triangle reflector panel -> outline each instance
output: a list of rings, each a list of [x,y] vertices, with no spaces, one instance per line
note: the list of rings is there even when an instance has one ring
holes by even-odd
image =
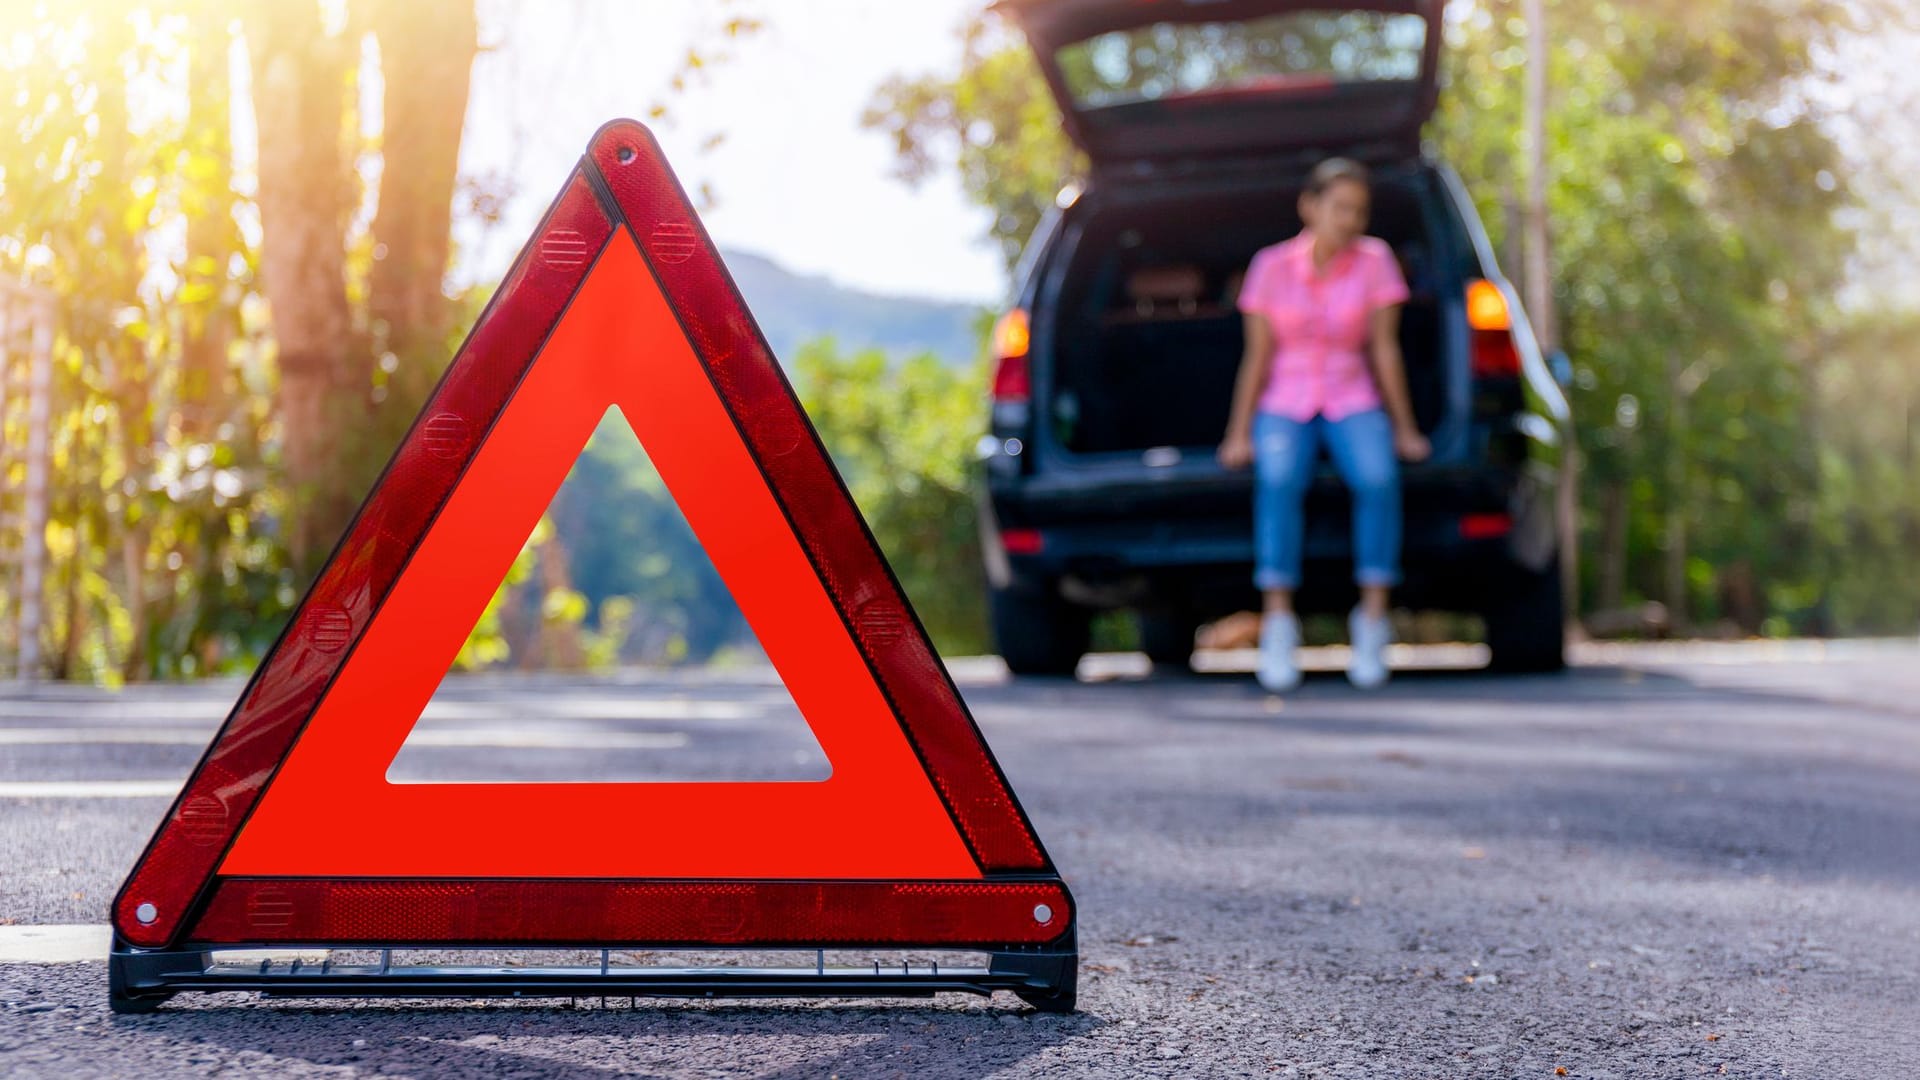
[[[470,335],[283,634],[262,663],[115,900],[113,926],[128,956],[236,945],[826,947],[864,945],[1040,952],[1067,958],[1066,973],[1032,983],[1071,1003],[1072,902],[651,135],[631,120],[604,127]],[[385,774],[483,609],[598,424],[613,409],[629,423],[825,752],[832,772],[820,782],[388,783]]]

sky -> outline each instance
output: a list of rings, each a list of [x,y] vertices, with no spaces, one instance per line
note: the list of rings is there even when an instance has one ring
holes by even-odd
[[[455,280],[462,284],[500,277],[596,129],[615,116],[645,117],[649,105],[663,100],[673,115],[655,132],[688,189],[711,183],[717,202],[702,218],[720,245],[768,255],[787,268],[874,292],[996,303],[1005,288],[1000,256],[985,242],[986,212],[969,204],[950,174],[913,189],[891,176],[892,153],[883,134],[861,130],[858,118],[878,85],[892,74],[956,70],[960,53],[959,28],[981,0],[816,0],[808,5],[706,0],[633,0],[629,2],[480,0],[483,55],[476,61],[461,164],[463,175],[509,182],[512,191],[502,222],[484,230],[470,219],[460,227]],[[725,42],[715,30],[730,13],[762,15],[765,29],[728,47],[732,55],[680,95],[666,86],[692,41]],[[702,150],[716,132],[726,136],[716,149]]]
[[[1920,120],[1920,79],[1915,76],[1912,58],[1920,52],[1920,29],[1854,42],[1837,63],[1846,74],[1842,92],[1852,94],[1841,106],[1845,113],[1837,128],[1843,152],[1868,166],[1857,175],[1856,190],[1864,205],[1846,219],[1861,235],[1845,300],[1856,307],[1896,306],[1920,311],[1920,275],[1913,272],[1916,259],[1920,259]]]
[[[996,304],[1006,288],[999,253],[984,241],[986,212],[968,203],[950,170],[914,189],[895,178],[886,137],[861,128],[858,118],[878,85],[892,75],[957,70],[960,26],[985,0],[810,0],[806,5],[775,0],[479,0],[483,51],[474,66],[461,173],[510,192],[501,222],[485,228],[470,217],[457,226],[456,284],[488,283],[503,274],[595,129],[618,115],[642,118],[656,101],[669,105],[673,117],[655,131],[688,189],[710,183],[717,202],[702,218],[722,247],[765,254],[789,269],[874,292]],[[1859,110],[1850,134],[1883,156],[1896,145],[1873,135],[1920,103],[1897,100],[1881,82],[1920,94],[1903,42],[1864,42],[1840,67],[1850,73],[1841,92],[1883,108]],[[1885,270],[1912,257],[1911,243],[1871,243],[1908,231],[1920,193],[1866,190],[1876,218],[1867,227],[1855,289],[1920,305],[1920,284]],[[727,48],[730,55],[681,94],[666,87],[691,43],[724,44],[719,26],[733,14],[763,17],[765,29]],[[1883,164],[1886,175],[1911,177],[1920,167],[1919,161]],[[726,136],[716,149],[704,148],[715,133]]]

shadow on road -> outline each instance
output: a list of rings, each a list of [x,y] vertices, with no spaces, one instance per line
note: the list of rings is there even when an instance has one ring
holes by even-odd
[[[218,1049],[224,1061],[249,1052],[322,1066],[411,1075],[537,1075],[543,1077],[595,1077],[607,1075],[685,1075],[705,1065],[716,1075],[798,1078],[885,1071],[909,1075],[961,1061],[984,1068],[1003,1068],[1104,1026],[1106,1021],[1083,1014],[1060,1016],[982,1007],[690,1004],[609,998],[607,1007],[508,1003],[216,1004],[234,999],[220,995],[203,1004],[181,1004],[144,1017],[114,1017],[116,1030],[192,1041],[194,1048]]]
[[[1130,797],[1102,819],[1107,828],[1137,828],[1140,843],[1189,821],[1212,824],[1181,839],[1189,844],[1246,843],[1307,818],[1387,823],[1500,851],[1547,843],[1558,858],[1654,859],[1687,874],[1771,875],[1806,882],[1862,881],[1909,887],[1920,883],[1920,801],[1913,798],[1914,758],[1898,753],[1914,720],[1882,704],[1837,700],[1818,688],[1741,684],[1674,667],[1582,666],[1557,675],[1506,676],[1456,669],[1403,671],[1383,691],[1357,692],[1337,673],[1315,672],[1298,692],[1268,696],[1244,673],[1214,673],[975,686],[966,695],[991,720],[1040,704],[1086,716],[1071,731],[1046,731],[1048,743],[1096,755],[1081,766],[1101,769],[1094,782],[1124,787]],[[1051,774],[1020,786],[1029,803],[1063,807],[1096,794],[1049,791]]]

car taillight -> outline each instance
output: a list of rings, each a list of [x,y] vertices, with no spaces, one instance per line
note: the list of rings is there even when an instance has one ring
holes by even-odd
[[[1003,316],[995,325],[992,336],[995,364],[992,386],[992,396],[995,404],[1024,404],[1031,398],[1031,376],[1029,362],[1030,331],[1027,313],[1020,309],[1014,309]]]
[[[1484,279],[1476,279],[1469,284],[1466,300],[1467,314],[1471,335],[1471,370],[1475,378],[1514,376],[1520,372],[1520,357],[1513,338],[1511,313],[1506,296],[1498,286]]]
[[[1511,532],[1513,523],[1510,515],[1505,513],[1478,513],[1463,515],[1459,522],[1459,531],[1463,539],[1491,539],[1504,536]]]
[[[996,404],[1027,403],[1031,395],[1031,380],[1027,357],[1021,356],[1003,356],[998,359],[993,377],[992,396]]]
[[[1009,528],[1001,531],[1000,537],[1003,549],[1010,555],[1039,555],[1044,549],[1044,538],[1039,529],[1017,528]]]

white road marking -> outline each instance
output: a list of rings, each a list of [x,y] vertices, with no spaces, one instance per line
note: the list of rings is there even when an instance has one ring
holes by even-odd
[[[624,749],[678,749],[687,746],[691,737],[685,732],[629,732],[531,727],[515,729],[495,728],[437,729],[431,726],[415,730],[406,741],[411,746],[476,748],[617,750]],[[0,728],[0,745],[71,745],[126,744],[204,746],[212,739],[212,731],[207,729],[107,728]]]
[[[678,749],[687,746],[691,738],[685,732],[624,732],[561,730],[539,728],[511,729],[458,729],[436,730],[429,727],[414,730],[408,737],[406,746],[451,747],[490,747],[524,749]]]
[[[105,960],[111,948],[111,928],[106,925],[44,925],[40,926],[0,926],[0,963],[50,964]]]
[[[0,727],[0,745],[87,745],[100,744],[205,745],[211,738],[211,728],[12,728]]]
[[[428,727],[412,732],[402,750],[425,748],[482,748],[604,751],[609,750],[673,750],[686,748],[691,740],[686,732],[633,732],[540,728],[508,729],[465,728],[438,730]],[[0,799],[170,798],[178,794],[182,779],[140,779],[136,780],[98,780],[0,781]],[[0,744],[30,744],[49,745],[124,742],[156,744],[205,745],[207,733],[156,729],[0,729]]]
[[[226,715],[232,702],[181,700],[138,701],[115,698],[103,695],[90,700],[77,698],[54,700],[39,697],[25,698],[0,696],[0,719],[46,720],[51,717],[83,712],[91,717],[115,721],[134,721],[161,722],[191,720],[204,717],[210,720]]]
[[[184,779],[164,780],[76,781],[0,781],[0,799],[71,798],[172,798],[180,789]]]
[[[112,930],[108,925],[61,924],[57,925],[0,926],[0,963],[45,964],[104,961],[111,950]],[[322,962],[331,956],[330,950],[302,948],[266,950],[218,950],[212,953],[216,962],[247,964],[267,960],[283,963],[298,959],[304,962]]]
[[[672,721],[734,721],[760,717],[764,709],[735,701],[667,698],[585,697],[567,689],[527,700],[509,699],[488,701],[448,700],[430,702],[423,713],[427,719],[509,721],[530,715],[546,718],[576,720]],[[515,694],[527,693],[523,688]]]

